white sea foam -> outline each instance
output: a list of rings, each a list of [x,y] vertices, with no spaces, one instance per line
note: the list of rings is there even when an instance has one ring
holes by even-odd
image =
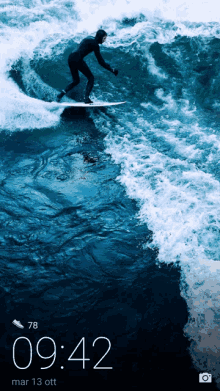
[[[191,354],[196,367],[200,370],[212,370],[212,374],[218,377],[220,369],[217,357],[220,348],[219,333],[219,302],[220,288],[219,284],[220,270],[220,248],[219,241],[220,219],[220,205],[219,201],[220,185],[212,176],[197,169],[195,165],[176,159],[169,158],[165,155],[159,153],[149,145],[149,140],[143,140],[136,145],[126,137],[120,138],[109,134],[107,138],[107,152],[110,153],[116,163],[121,165],[121,175],[117,178],[126,188],[128,196],[137,200],[140,206],[139,218],[146,223],[153,232],[153,242],[151,246],[159,248],[158,260],[163,263],[180,262],[182,273],[182,295],[186,300],[191,318],[185,328],[185,333],[195,342],[191,347]],[[190,153],[186,149],[182,142],[181,146],[185,152]],[[210,365],[207,365],[207,360],[211,358]],[[204,324],[200,321],[204,316]],[[211,355],[215,352],[214,359]]]
[[[25,94],[9,76],[9,72],[13,64],[21,59],[25,65],[23,71],[23,83],[25,84],[27,93],[30,88],[33,90],[41,89],[47,95],[53,92],[52,97],[55,93],[52,88],[46,85],[29,66],[30,60],[35,56],[39,59],[48,57],[52,55],[52,50],[58,43],[70,38],[74,31],[73,16],[69,13],[74,10],[74,5],[64,1],[62,5],[56,1],[46,2],[39,0],[34,0],[25,6],[22,1],[15,6],[9,3],[4,7],[0,9],[0,15],[3,14],[2,21],[6,21],[2,26],[0,40],[1,63],[0,74],[0,106],[1,110],[0,121],[0,129],[12,131],[17,130],[40,128],[55,126],[59,123],[61,110],[53,110],[52,114],[49,108],[42,103],[36,101]]]
[[[35,24],[32,28],[25,28],[22,32],[16,28],[6,28],[4,34],[1,38],[0,42],[1,58],[0,81],[1,85],[0,94],[1,115],[0,120],[0,129],[10,130],[40,128],[56,125],[59,121],[59,115],[54,113],[50,114],[39,101],[38,104],[19,89],[18,85],[9,78],[8,72],[15,61],[21,58],[28,59],[28,60],[32,58],[34,49],[45,36],[51,28],[45,23],[40,23]],[[25,68],[24,72],[28,70]]]
[[[153,231],[153,240],[152,244],[146,243],[146,247],[158,248],[158,262],[173,263],[178,262],[182,270],[181,283],[181,295],[185,298],[189,312],[189,320],[184,329],[189,339],[193,341],[191,348],[191,355],[195,366],[200,372],[209,370],[218,382],[220,368],[218,357],[220,346],[219,330],[220,326],[219,300],[220,294],[220,242],[219,238],[220,226],[220,184],[214,175],[215,171],[209,171],[209,165],[213,160],[219,162],[219,136],[211,134],[212,128],[203,128],[198,122],[197,111],[194,102],[190,102],[186,99],[175,100],[171,93],[165,94],[163,89],[155,90],[155,95],[164,102],[162,106],[156,107],[149,103],[142,102],[141,106],[148,112],[161,113],[160,121],[151,123],[149,117],[144,115],[144,111],[136,115],[132,124],[129,113],[124,113],[122,122],[119,115],[117,130],[109,131],[106,140],[106,152],[112,156],[113,161],[121,166],[121,173],[117,179],[126,189],[128,196],[138,201],[139,209],[138,218]],[[108,124],[99,117],[93,116],[97,126],[107,133]]]
[[[99,23],[105,19],[109,19],[110,17],[120,19],[124,16],[129,17],[137,16],[141,13],[149,17],[156,17],[168,19],[173,21],[175,20],[179,20],[195,22],[207,22],[220,21],[219,10],[220,12],[220,5],[214,0],[205,1],[203,0],[195,0],[182,2],[182,0],[156,0],[152,2],[145,3],[141,0],[113,0],[109,1],[97,0],[78,0],[76,4],[82,18],[90,22],[91,15],[96,17],[92,18]]]

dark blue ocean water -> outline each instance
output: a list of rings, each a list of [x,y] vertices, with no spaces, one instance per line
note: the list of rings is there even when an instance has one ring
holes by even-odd
[[[118,387],[126,383],[132,389],[152,388],[158,390],[166,386],[172,390],[189,388],[201,389],[201,373],[208,373],[213,379],[208,389],[219,389],[220,314],[219,309],[220,288],[219,201],[220,112],[219,87],[220,28],[215,5],[161,1],[143,8],[143,3],[136,1],[101,2],[95,1],[18,0],[1,4],[0,33],[1,64],[0,69],[0,263],[1,342],[0,346],[1,374],[10,390],[22,387],[21,379],[28,380],[28,389],[35,389],[42,382],[41,389],[55,388],[59,389],[72,390],[77,384],[84,389],[88,387]],[[91,98],[97,101],[127,101],[124,105],[113,108],[91,109],[63,109],[49,102],[72,80],[67,62],[68,56],[86,35],[95,35],[97,28],[104,28],[109,35],[101,50],[104,60],[120,70],[117,78],[98,65],[94,54],[85,59],[96,78]],[[82,74],[81,82],[64,100],[83,101],[86,82]],[[11,323],[15,319],[25,326],[22,330]],[[108,352],[98,366],[111,369],[94,369],[95,364]],[[83,348],[86,362],[71,360],[83,357]],[[27,322],[35,322],[34,328]]]

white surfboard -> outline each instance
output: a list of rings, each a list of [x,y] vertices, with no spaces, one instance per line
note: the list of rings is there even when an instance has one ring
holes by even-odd
[[[56,103],[57,106],[68,107],[100,107],[111,106],[118,105],[126,103],[126,101],[122,102],[109,102],[111,103],[105,102],[96,102],[90,103],[76,102],[78,103],[64,102],[60,103],[56,102],[51,102],[54,104]]]

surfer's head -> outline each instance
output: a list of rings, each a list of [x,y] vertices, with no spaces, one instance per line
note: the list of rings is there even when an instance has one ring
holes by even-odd
[[[95,37],[98,43],[101,44],[106,40],[107,34],[104,30],[101,29],[97,31],[96,36],[97,37]]]

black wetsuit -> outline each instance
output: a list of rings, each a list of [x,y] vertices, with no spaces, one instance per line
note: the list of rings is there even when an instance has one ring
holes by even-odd
[[[88,80],[85,95],[85,99],[88,99],[93,87],[94,83],[94,77],[88,66],[84,61],[84,57],[88,55],[89,53],[94,52],[97,59],[100,65],[106,69],[114,73],[114,71],[109,64],[106,63],[100,53],[99,43],[100,45],[104,36],[107,35],[104,30],[99,30],[96,35],[96,37],[88,37],[82,40],[77,50],[71,53],[68,58],[68,63],[73,78],[73,82],[66,87],[64,92],[59,95],[63,95],[69,91],[74,87],[79,84],[80,80],[78,71],[82,72],[86,76]]]

